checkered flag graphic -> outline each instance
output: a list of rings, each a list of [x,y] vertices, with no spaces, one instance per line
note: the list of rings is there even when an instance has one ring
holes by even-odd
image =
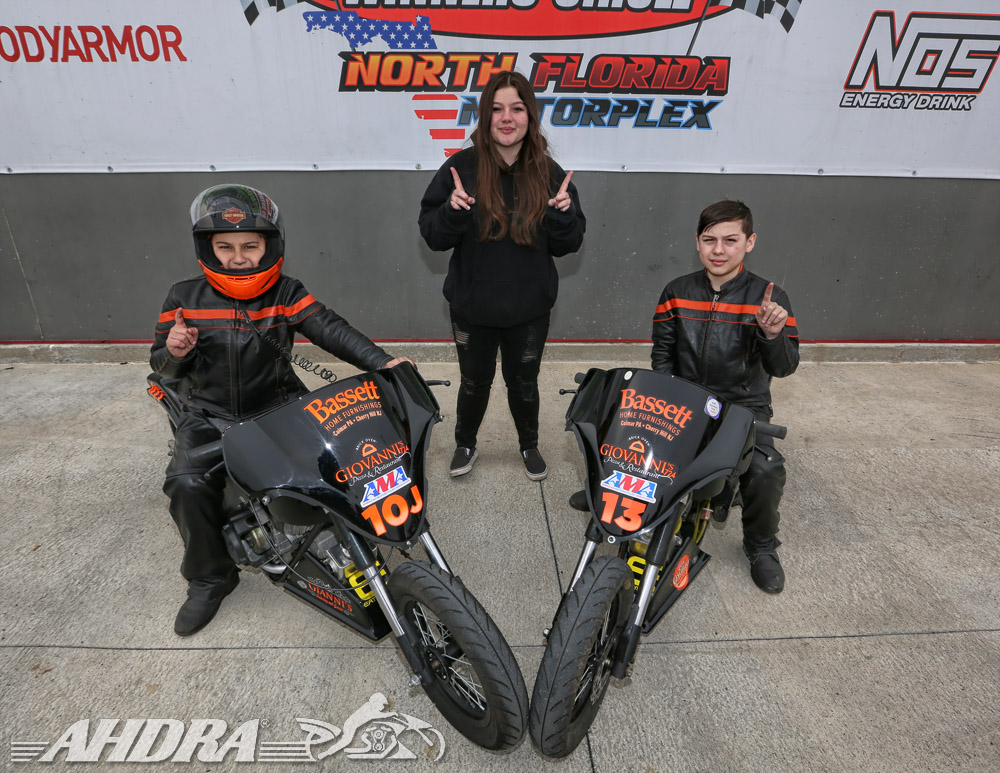
[[[244,15],[249,24],[253,24],[259,16],[260,12],[257,6],[257,0],[240,0]],[[285,10],[287,8],[295,5],[301,0],[267,0],[267,5],[279,11]]]
[[[744,10],[762,19],[768,16],[777,17],[785,31],[789,31],[801,6],[802,0],[717,0],[716,5]]]

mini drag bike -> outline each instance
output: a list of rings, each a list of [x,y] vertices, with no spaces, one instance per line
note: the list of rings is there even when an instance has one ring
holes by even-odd
[[[646,370],[621,368],[606,371],[593,369],[576,377],[580,385],[567,412],[567,430],[574,432],[585,459],[587,501],[591,515],[581,555],[554,617],[533,690],[529,720],[530,736],[543,755],[563,758],[575,749],[595,719],[612,676],[622,679],[630,672],[641,635],[653,629],[710,559],[700,546],[715,508],[728,508],[753,451],[756,433],[784,437],[785,427],[757,422],[749,409],[730,404],[690,381]],[[596,555],[601,543],[612,545],[613,555]]]
[[[212,475],[227,475],[227,487],[239,497],[223,530],[229,552],[238,565],[260,569],[272,583],[371,640],[379,641],[391,632],[413,674],[411,684],[420,685],[448,721],[475,744],[494,750],[510,749],[524,736],[528,704],[524,681],[508,642],[478,601],[451,570],[428,528],[425,459],[432,426],[441,419],[437,402],[414,366],[404,363],[392,369],[363,373],[325,386],[261,416],[226,428],[220,441],[196,448],[188,455]],[[184,408],[178,393],[152,375],[148,392],[166,409],[175,428]],[[389,570],[387,552],[395,548],[408,559]],[[410,559],[408,552],[420,543],[430,561]]]

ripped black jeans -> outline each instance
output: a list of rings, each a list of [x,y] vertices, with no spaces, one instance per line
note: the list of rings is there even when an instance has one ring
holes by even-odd
[[[501,370],[507,389],[508,404],[518,435],[520,451],[538,447],[539,394],[537,381],[550,318],[549,312],[522,325],[506,328],[485,327],[471,324],[451,308],[453,334],[457,349],[461,378],[457,400],[455,437],[457,446],[475,449],[478,431],[488,406],[491,387],[495,376],[497,351],[501,353]]]

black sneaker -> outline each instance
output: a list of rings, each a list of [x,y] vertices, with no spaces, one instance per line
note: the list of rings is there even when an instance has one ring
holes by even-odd
[[[776,551],[776,547],[761,549],[749,548],[744,544],[744,551],[750,561],[751,575],[753,582],[763,591],[770,594],[778,594],[783,590],[785,582],[785,575]]]
[[[449,469],[449,473],[453,477],[464,475],[471,471],[475,462],[478,457],[478,453],[476,449],[471,449],[464,447],[457,447],[452,458]]]
[[[524,463],[527,477],[533,481],[540,481],[546,478],[547,474],[547,467],[544,460],[536,448],[532,448],[521,452]]]

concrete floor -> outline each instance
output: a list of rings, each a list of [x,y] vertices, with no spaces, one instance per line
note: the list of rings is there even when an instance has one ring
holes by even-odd
[[[774,383],[776,420],[791,427],[780,446],[789,466],[779,551],[789,579],[784,594],[769,597],[752,586],[734,522],[705,538],[713,560],[659,626],[641,642],[632,679],[611,686],[592,730],[574,754],[559,763],[543,760],[527,739],[510,754],[488,753],[467,742],[408,681],[409,675],[391,642],[372,644],[246,572],[212,624],[193,638],[176,638],[171,623],[184,594],[179,539],[160,490],[169,434],[164,413],[144,392],[145,364],[61,364],[9,361],[0,364],[0,557],[0,744],[4,769],[65,769],[64,751],[53,765],[14,762],[23,741],[49,748],[75,723],[89,718],[92,737],[101,718],[174,718],[189,730],[199,718],[225,721],[227,739],[243,722],[260,719],[256,761],[134,763],[101,762],[88,770],[330,771],[335,770],[536,771],[994,771],[1000,768],[1000,730],[996,710],[1000,668],[1000,362],[869,364],[805,362],[793,377]],[[582,459],[563,421],[573,374],[594,362],[546,361],[542,375],[542,448],[551,472],[542,484],[525,479],[501,385],[496,386],[471,475],[449,479],[455,387],[437,390],[446,418],[432,438],[427,499],[435,537],[453,567],[492,615],[515,651],[530,693],[543,649],[542,631],[549,623],[581,545],[585,518],[565,503],[582,478]],[[442,735],[445,753],[403,739],[417,759],[387,763],[335,755],[314,763],[262,762],[264,743],[303,741],[299,717],[339,726],[376,691],[397,711],[426,721]],[[420,363],[426,377],[457,378],[454,362]]]

